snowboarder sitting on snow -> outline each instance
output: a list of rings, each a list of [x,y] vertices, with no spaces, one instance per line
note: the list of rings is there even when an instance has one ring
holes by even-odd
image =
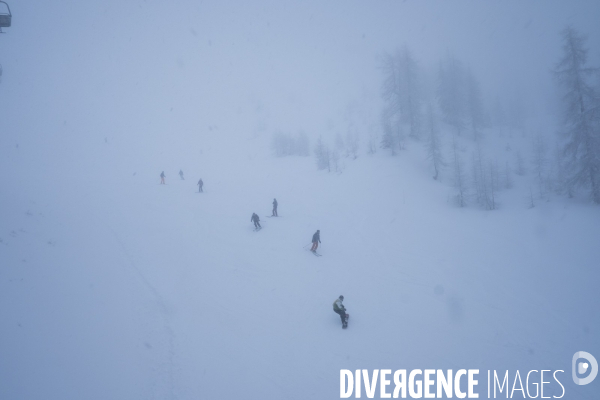
[[[182,170],[180,170],[179,173],[180,178],[183,180],[184,180],[184,174]]]
[[[165,184],[165,177],[166,177],[164,173],[164,171],[162,171],[160,175],[161,180],[161,184]]]
[[[203,192],[203,183],[202,179],[200,179],[197,184],[199,187],[199,192]]]
[[[274,199],[273,203],[273,207],[272,216],[276,217],[278,216],[277,211],[277,209],[278,203],[276,199]]]
[[[252,223],[253,222],[256,229],[261,229],[261,226],[259,222],[260,221],[259,216],[255,213],[254,212],[251,218]]]
[[[344,296],[340,294],[339,298],[334,301],[333,305],[333,309],[335,313],[339,314],[342,322],[343,327],[347,327],[346,318],[346,310],[343,304]]]
[[[313,235],[312,240],[312,244],[311,251],[314,252],[315,252],[318,247],[318,244],[321,243],[320,238],[320,230],[317,230],[315,234]]]

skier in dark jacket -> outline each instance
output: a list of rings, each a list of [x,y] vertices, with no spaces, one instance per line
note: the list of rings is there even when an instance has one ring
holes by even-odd
[[[255,213],[254,212],[251,218],[252,223],[253,222],[256,229],[260,229],[262,228],[259,222],[260,221],[259,216]]]
[[[341,316],[340,317],[342,322],[342,327],[345,328],[347,327],[346,315],[347,316],[345,307],[343,304],[344,296],[340,295],[338,299],[335,300],[333,304],[333,308],[334,312]]]
[[[202,192],[203,192],[203,183],[202,179],[200,179],[197,184],[199,187],[199,193]]]
[[[321,243],[320,238],[320,230],[317,230],[315,234],[313,235],[312,240],[312,244],[311,251],[314,252],[315,252],[318,247],[318,244]]]
[[[160,175],[161,180],[161,184],[165,184],[165,177],[166,177],[164,173],[164,171],[162,171]]]
[[[277,209],[278,205],[278,203],[276,199],[274,199],[273,203],[273,207],[272,216],[277,217],[278,217]]]
[[[179,171],[179,175],[182,181],[183,179],[184,181],[184,174],[182,170]]]

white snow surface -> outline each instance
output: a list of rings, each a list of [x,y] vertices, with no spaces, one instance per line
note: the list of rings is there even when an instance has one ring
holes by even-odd
[[[236,399],[339,399],[339,369],[481,369],[479,393],[485,394],[486,370],[564,369],[562,380],[570,399],[595,399],[590,387],[577,387],[570,379],[570,356],[579,349],[600,355],[598,307],[599,211],[595,206],[559,199],[528,209],[525,198],[490,212],[472,208],[460,209],[445,200],[448,187],[429,178],[418,150],[393,157],[380,153],[348,161],[343,174],[317,172],[312,158],[275,158],[268,155],[260,139],[250,139],[237,148],[221,138],[194,157],[192,150],[169,162],[122,156],[116,145],[99,143],[103,151],[73,156],[70,164],[58,161],[35,173],[17,172],[30,161],[24,148],[9,150],[2,167],[16,171],[4,184],[0,214],[0,330],[0,399]],[[342,293],[351,316],[348,329],[342,330],[338,315],[332,311],[332,302]],[[321,230],[321,258],[314,257],[306,248],[316,228]],[[253,211],[261,216],[262,230],[254,233],[250,217]],[[278,198],[280,218],[269,218],[273,197]],[[202,176],[206,192],[198,193],[195,184]],[[167,185],[160,185],[158,174],[164,168]],[[181,167],[187,179],[176,176]],[[549,393],[561,394],[558,386]]]
[[[368,132],[357,122],[362,148],[356,160],[344,159],[343,174],[317,172],[314,157],[273,158],[268,141],[276,130],[293,135],[304,129],[313,141],[322,132],[329,144],[336,132],[346,133],[354,100],[374,110],[366,122],[379,126],[381,73],[377,59],[408,41],[424,68],[434,67],[448,50],[469,64],[491,91],[521,79],[534,109],[553,108],[543,102],[553,91],[548,73],[560,54],[559,30],[571,23],[590,36],[590,46],[598,43],[598,1],[490,2],[287,2],[193,1],[11,2],[12,26],[0,39],[0,172],[0,400],[338,399],[340,395],[340,369],[480,369],[478,392],[486,399],[486,370],[510,371],[510,385],[516,371],[557,370],[568,400],[597,399],[600,378],[586,386],[576,386],[571,379],[571,357],[578,350],[600,357],[600,209],[581,197],[570,199],[552,196],[528,209],[532,176],[514,176],[515,188],[498,194],[499,209],[458,208],[452,203],[449,171],[433,181],[422,144],[412,142],[398,156],[365,154]],[[342,293],[351,316],[345,331],[331,304]],[[496,148],[500,168],[515,159],[499,138]],[[317,228],[321,231],[320,258],[305,250]],[[264,229],[254,233],[250,219],[256,211]],[[269,218],[273,197],[278,199],[280,218]],[[542,133],[553,136],[557,124],[549,118]],[[545,396],[560,395],[560,386],[550,384]],[[199,178],[203,178],[205,193],[196,193]],[[513,140],[528,161],[531,153]],[[166,185],[159,185],[161,170],[166,173]],[[472,153],[463,152],[467,166]]]

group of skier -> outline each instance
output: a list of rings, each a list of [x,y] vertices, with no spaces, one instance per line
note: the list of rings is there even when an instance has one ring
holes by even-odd
[[[201,178],[196,185],[199,187],[199,193],[202,193],[203,191],[203,182]],[[165,180],[166,176],[164,173],[164,171],[162,171],[160,175],[161,180],[160,183],[161,184],[165,184]],[[181,180],[185,180],[183,171],[180,168],[179,175],[181,179]]]
[[[263,228],[260,224],[260,220],[259,216],[255,213],[253,213],[251,217],[251,222],[255,223],[254,224],[255,230],[259,230]],[[273,204],[272,214],[271,217],[278,217],[277,208],[278,207],[278,203],[276,199],[274,197]]]
[[[348,320],[349,316],[346,312],[345,306],[343,304],[344,297],[341,295],[333,302],[333,310],[340,316],[342,323],[342,327],[343,329],[347,328]],[[312,237],[312,245],[310,251],[317,255],[316,250],[321,242],[320,237],[320,230],[317,230]],[[262,229],[259,216],[255,213],[252,213],[251,222],[253,222],[256,231]],[[272,204],[273,206],[271,217],[278,217],[278,210],[277,212],[278,203],[275,197]],[[203,193],[203,182],[201,178],[197,184],[199,188],[199,193]],[[161,180],[159,184],[165,184],[165,180],[166,176],[163,170],[160,175]],[[179,172],[180,179],[184,181],[184,174],[181,169]]]

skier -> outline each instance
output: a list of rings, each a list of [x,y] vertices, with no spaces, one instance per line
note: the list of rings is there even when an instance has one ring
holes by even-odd
[[[276,199],[274,199],[273,203],[273,207],[272,216],[277,217],[278,217],[277,209],[278,205],[278,203]]]
[[[183,179],[184,181],[184,176],[183,176],[184,174],[182,170],[179,171],[179,175],[182,181]]]
[[[321,243],[320,238],[320,230],[317,230],[315,234],[313,235],[312,240],[312,245],[311,250],[312,252],[316,252],[319,243]]]
[[[335,313],[339,314],[342,322],[342,327],[345,329],[347,326],[347,316],[345,307],[343,304],[344,296],[340,294],[339,298],[334,301],[333,305],[333,309]]]
[[[259,216],[255,213],[252,214],[251,220],[254,224],[256,230],[260,229],[262,228],[259,222],[260,221]]]
[[[203,183],[202,179],[200,179],[197,184],[199,187],[199,193],[203,192]]]
[[[165,177],[166,177],[164,173],[164,171],[162,171],[160,175],[161,181],[160,185],[161,184],[165,184]]]

